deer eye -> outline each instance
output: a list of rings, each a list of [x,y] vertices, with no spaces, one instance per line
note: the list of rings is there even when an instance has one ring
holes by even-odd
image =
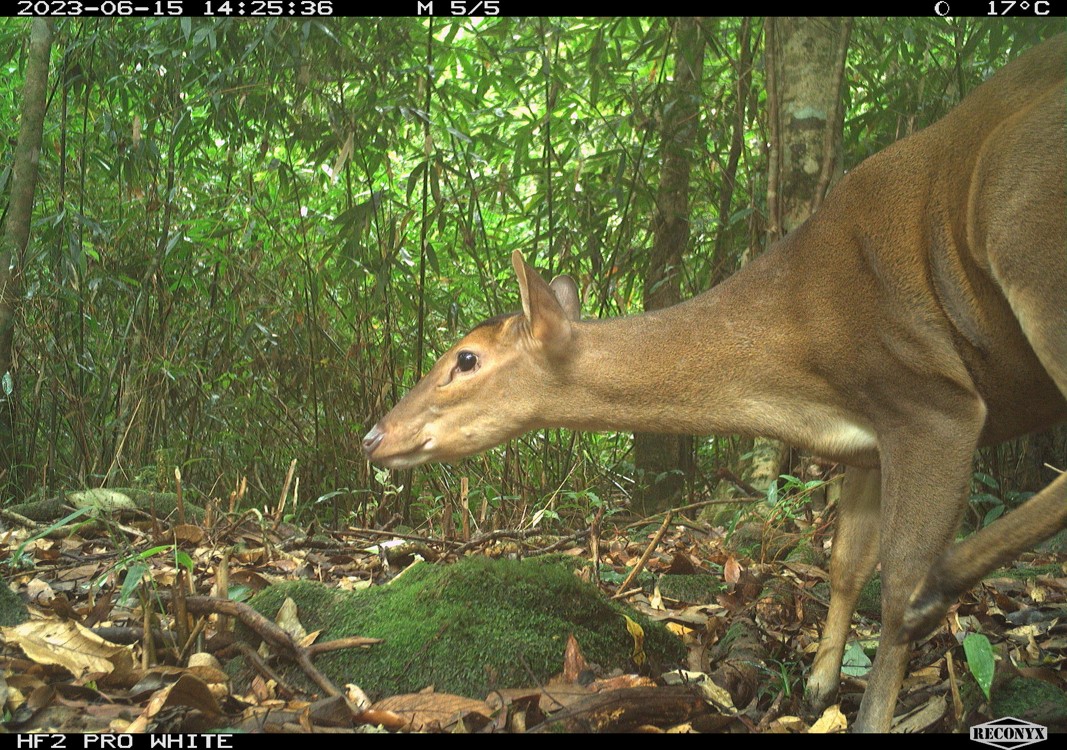
[[[467,372],[474,370],[478,363],[478,357],[472,352],[464,350],[457,354],[457,366],[460,371]]]

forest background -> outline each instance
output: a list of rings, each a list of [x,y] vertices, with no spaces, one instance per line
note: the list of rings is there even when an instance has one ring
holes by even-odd
[[[5,327],[0,479],[5,503],[99,485],[172,489],[177,467],[187,493],[224,498],[244,483],[244,502],[260,506],[276,501],[291,463],[296,461],[297,518],[380,523],[387,518],[454,523],[468,510],[489,525],[535,516],[547,523],[640,495],[643,477],[677,476],[672,492],[696,500],[713,492],[721,467],[741,475],[753,443],[725,435],[682,442],[676,467],[645,466],[632,435],[540,431],[461,463],[390,474],[369,466],[359,439],[455,339],[482,319],[519,307],[509,256],[516,248],[547,275],[567,272],[579,282],[586,317],[641,312],[661,289],[682,300],[725,278],[783,230],[767,195],[789,188],[772,180],[775,98],[768,95],[768,22],[755,18],[216,19],[63,19],[54,24],[35,200],[28,245],[12,250],[0,320]],[[1006,61],[1063,27],[1055,22],[994,19],[866,18],[815,23],[842,51],[835,93],[833,168],[826,179],[939,118]],[[1043,463],[1065,464],[1063,429],[983,452],[975,477],[973,524],[998,513],[1020,495],[1048,483]],[[23,87],[32,21],[0,18],[0,107],[7,131],[0,160],[0,187],[7,222],[17,130],[29,101]],[[686,233],[670,258],[654,250],[681,115],[688,138],[683,149]],[[700,74],[690,82],[678,74],[680,59]],[[781,468],[791,472],[800,460],[786,455]]]

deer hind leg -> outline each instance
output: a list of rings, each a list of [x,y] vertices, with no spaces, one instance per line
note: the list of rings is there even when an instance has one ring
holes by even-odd
[[[975,186],[971,199],[970,216],[973,249],[981,264],[986,265],[1008,302],[1027,340],[1063,397],[1067,399],[1067,306],[1064,302],[1067,285],[1067,151],[1064,147],[1064,132],[1067,127],[1067,91],[1063,85],[1054,86],[1036,100],[1033,106],[1003,124],[986,142],[973,178]]]
[[[1066,104],[1062,88],[1047,95],[1051,105],[1037,104],[1026,116],[1028,126],[1006,129],[995,137],[998,148],[984,157],[978,199],[987,208],[980,214],[981,238],[993,276],[1006,297],[1033,352],[1063,397],[1067,401],[1067,305],[1063,302],[1067,283],[1067,154],[1062,146]],[[911,599],[900,638],[911,639],[923,636],[936,625],[951,602],[987,574],[1067,526],[1067,475],[1062,475],[1016,510],[948,550],[935,564]]]
[[[1006,564],[1022,552],[1031,548],[1067,525],[1067,472],[1020,507],[951,548],[937,562],[911,597],[900,634],[900,641],[907,642],[921,637],[937,626],[949,606],[963,593],[979,582],[988,572]]]
[[[857,601],[862,588],[870,577],[878,560],[879,530],[880,472],[876,469],[850,468],[846,471],[839,504],[838,516],[831,557],[831,593],[829,609],[823,634],[806,687],[806,697],[812,707],[820,712],[834,701],[839,687],[841,662]]]
[[[936,626],[952,602],[977,583],[989,572],[1009,562],[1067,526],[1067,474],[1062,474],[1050,484],[1015,510],[947,550],[931,567],[929,572],[912,594],[899,635],[902,643],[921,637]],[[1059,270],[1063,280],[1057,283],[1058,291],[1042,300],[1030,295],[1020,321],[1040,360],[1061,392],[1067,399],[1067,309],[1063,307],[1062,290],[1067,289],[1067,258],[1062,247],[1058,251],[1065,260]]]

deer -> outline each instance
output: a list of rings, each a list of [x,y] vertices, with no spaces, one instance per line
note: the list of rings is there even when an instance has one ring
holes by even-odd
[[[1067,100],[1067,37],[1060,35],[1028,50],[977,87],[942,119],[874,154],[844,176],[809,219],[717,286],[672,307],[630,316],[583,321],[577,284],[567,275],[546,282],[516,251],[511,255],[523,310],[487,320],[470,330],[365,436],[361,444],[370,462],[397,469],[470,456],[535,429],[770,436],[846,466],[830,558],[831,602],[804,694],[817,712],[837,699],[842,658],[860,590],[879,564],[882,578],[882,634],[852,731],[889,731],[913,642],[938,626],[955,600],[988,573],[1067,526],[1067,474],[1062,474],[1019,507],[960,543],[954,539],[965,509],[975,450],[1067,421]]]

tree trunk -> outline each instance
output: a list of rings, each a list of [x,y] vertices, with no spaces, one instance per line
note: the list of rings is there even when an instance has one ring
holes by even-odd
[[[768,245],[797,227],[817,209],[831,184],[842,172],[840,161],[842,121],[841,92],[845,55],[851,28],[851,20],[834,18],[779,18],[768,20],[765,36],[771,145],[768,186]],[[746,474],[749,484],[765,492],[787,466],[788,447],[777,441],[757,438]]]
[[[0,488],[6,497],[21,495],[19,469],[22,463],[15,429],[17,396],[13,341],[15,324],[21,293],[21,273],[25,249],[28,243],[47,99],[47,79],[54,22],[44,19],[35,19],[31,25],[29,49],[26,61],[21,122],[13,163],[10,200],[5,224],[0,239]]]
[[[699,18],[680,18],[673,23],[676,42],[674,83],[662,114],[662,165],[654,230],[654,243],[644,287],[644,303],[646,312],[671,306],[680,302],[681,263],[689,238],[689,179],[699,123],[700,88],[704,50],[704,32]],[[692,437],[638,433],[634,435],[635,459],[639,482],[635,500],[636,510],[647,514],[662,510],[680,495],[692,470]]]

